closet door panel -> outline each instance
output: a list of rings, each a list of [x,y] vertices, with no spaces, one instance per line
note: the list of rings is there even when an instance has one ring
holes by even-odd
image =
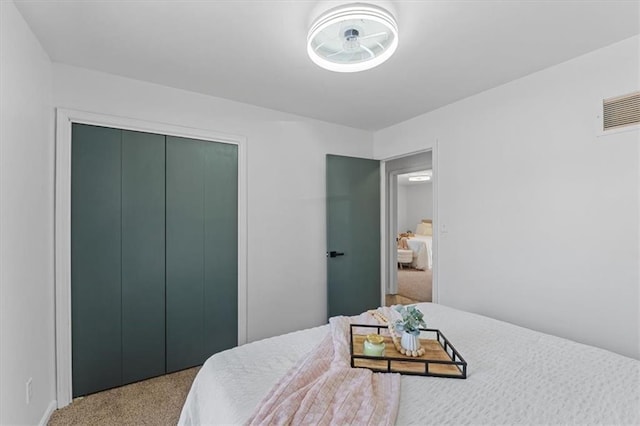
[[[237,221],[238,213],[237,182],[238,166],[237,146],[230,144],[203,142],[205,166],[204,175],[204,208],[205,212],[204,229],[205,240],[204,299],[205,330],[204,345],[206,357],[237,345],[237,308],[238,304],[237,291],[237,272],[238,268],[237,253]]]
[[[166,371],[171,372],[201,364],[205,360],[203,347],[204,325],[204,180],[203,142],[167,136],[166,147],[166,355]]]
[[[72,130],[71,209],[71,287],[72,309],[72,375],[73,397],[83,395],[120,385],[122,380],[121,345],[121,172],[121,130],[74,124]]]
[[[140,132],[122,131],[122,300],[122,375],[124,384],[163,374],[165,370],[165,136]]]

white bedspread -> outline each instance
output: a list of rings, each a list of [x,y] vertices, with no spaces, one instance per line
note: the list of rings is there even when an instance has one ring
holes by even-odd
[[[414,256],[412,264],[413,269],[427,270],[432,268],[432,236],[427,236],[415,234],[407,240],[408,247],[414,252]]]
[[[428,377],[402,376],[399,414],[397,424],[564,424],[640,424],[640,362],[608,351],[522,328],[503,322],[434,304],[419,304],[429,327],[439,328],[468,362],[468,376],[466,380]],[[184,425],[239,424],[246,422],[261,399],[298,358],[313,348],[328,332],[327,325],[252,343],[216,354],[209,359],[198,374],[185,403],[179,423]]]

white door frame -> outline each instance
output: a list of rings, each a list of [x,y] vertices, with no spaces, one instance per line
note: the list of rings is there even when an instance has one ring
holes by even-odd
[[[233,144],[238,145],[238,344],[244,344],[247,340],[247,247],[247,137],[206,130],[88,112],[57,108],[56,113],[55,204],[55,299],[56,385],[57,407],[61,408],[69,404],[72,399],[71,289],[71,140],[73,123],[78,123],[102,126],[217,142]]]
[[[404,171],[388,171],[385,162],[431,151],[432,157],[433,218],[432,269],[432,303],[439,303],[439,294],[438,239],[439,230],[438,209],[438,140],[436,140],[431,148],[386,158],[381,160],[381,259],[381,271],[382,307],[386,302],[385,296],[388,290],[397,285],[392,277],[391,271],[396,267],[397,252],[391,250],[391,221],[397,219],[397,205],[392,205],[394,187],[387,192],[387,183],[391,176],[412,171],[408,169]],[[390,214],[386,214],[388,206]]]

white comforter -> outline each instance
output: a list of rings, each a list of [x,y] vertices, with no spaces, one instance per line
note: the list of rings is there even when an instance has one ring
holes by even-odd
[[[640,424],[640,362],[604,350],[522,328],[503,322],[434,304],[425,303],[418,306],[424,312],[428,327],[439,328],[468,362],[468,376],[466,380],[428,377],[403,376],[401,383],[400,408],[397,424],[607,424]],[[198,374],[188,396],[179,421],[182,425],[240,424],[245,422],[268,391],[298,358],[313,348],[329,330],[327,325],[256,342],[216,354],[209,359]]]
[[[407,243],[409,247],[414,253],[413,261],[411,266],[416,269],[427,270],[432,268],[432,236],[427,236],[415,234],[415,235],[408,239]]]

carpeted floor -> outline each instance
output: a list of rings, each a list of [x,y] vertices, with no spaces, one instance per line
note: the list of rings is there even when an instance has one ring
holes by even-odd
[[[395,294],[387,294],[385,297],[385,306],[391,306],[400,304],[403,305],[408,305],[418,303],[418,301],[399,295]]]
[[[75,399],[72,404],[53,413],[48,424],[53,426],[64,425],[176,425],[183,405],[199,367],[189,369],[116,388]]]
[[[398,269],[398,295],[420,302],[432,302],[432,270],[425,270],[427,271],[405,268],[403,269]]]

